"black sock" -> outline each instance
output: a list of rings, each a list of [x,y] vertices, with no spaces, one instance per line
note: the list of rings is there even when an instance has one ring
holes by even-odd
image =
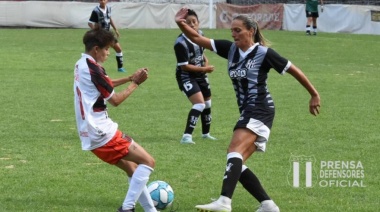
[[[265,191],[261,184],[259,180],[253,172],[247,168],[242,172],[239,180],[240,182],[247,191],[260,202],[264,201],[265,200],[270,200],[270,198]]]
[[[123,56],[116,56],[116,59],[118,68],[122,68],[123,66]]]
[[[237,157],[232,157],[227,160],[226,170],[224,175],[224,179],[223,181],[221,195],[229,198],[232,199],[233,194],[240,176],[242,168],[242,159]]]
[[[206,108],[206,110],[205,108],[201,114],[202,130],[202,134],[206,134],[210,132],[211,120],[212,120],[211,113],[211,108]]]
[[[201,113],[200,111],[195,109],[191,109],[188,115],[188,117],[186,125],[185,132],[183,133],[188,134],[192,134],[197,122],[199,117]]]

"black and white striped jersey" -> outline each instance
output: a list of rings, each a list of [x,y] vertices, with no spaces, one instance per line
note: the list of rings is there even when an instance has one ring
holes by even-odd
[[[213,51],[223,58],[228,59],[228,72],[234,88],[240,112],[241,112],[248,106],[264,109],[265,110],[270,109],[274,109],[274,103],[267,87],[267,81],[268,73],[271,68],[275,69],[278,73],[282,74],[286,72],[292,63],[281,56],[272,49],[267,47],[256,44],[249,49],[248,51],[244,52],[237,47],[233,42],[226,40],[211,40],[213,48]]]
[[[204,73],[198,72],[192,72],[182,71],[180,66],[189,64],[200,67],[204,65],[204,58],[203,56],[204,48],[199,46],[193,42],[183,34],[180,34],[176,40],[174,45],[174,49],[177,61],[176,72],[176,76],[181,78],[185,78],[187,77],[191,78],[204,77],[205,75]],[[203,32],[199,30],[198,33],[203,36]]]
[[[111,26],[110,24],[111,16],[111,7],[110,7],[107,5],[105,10],[101,8],[100,7],[100,6],[95,7],[91,14],[89,21],[90,23],[97,24],[102,28],[109,31]]]

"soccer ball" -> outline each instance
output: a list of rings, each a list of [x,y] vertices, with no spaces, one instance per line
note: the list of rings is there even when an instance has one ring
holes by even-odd
[[[167,183],[163,181],[154,181],[150,183],[149,183],[147,187],[154,204],[155,208],[159,210],[163,210],[171,205],[174,199],[174,193],[172,187]]]

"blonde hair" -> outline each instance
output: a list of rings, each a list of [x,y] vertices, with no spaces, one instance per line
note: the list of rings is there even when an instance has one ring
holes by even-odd
[[[270,46],[270,41],[263,36],[257,22],[251,17],[246,15],[239,15],[232,19],[235,20],[241,20],[243,23],[247,30],[253,29],[254,30],[253,41],[258,43],[263,46]]]

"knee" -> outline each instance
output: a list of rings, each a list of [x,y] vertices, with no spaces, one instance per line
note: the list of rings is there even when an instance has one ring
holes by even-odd
[[[204,108],[205,110],[206,104],[204,103],[197,103],[193,105],[192,108],[193,109],[197,110],[201,112],[203,112]]]

